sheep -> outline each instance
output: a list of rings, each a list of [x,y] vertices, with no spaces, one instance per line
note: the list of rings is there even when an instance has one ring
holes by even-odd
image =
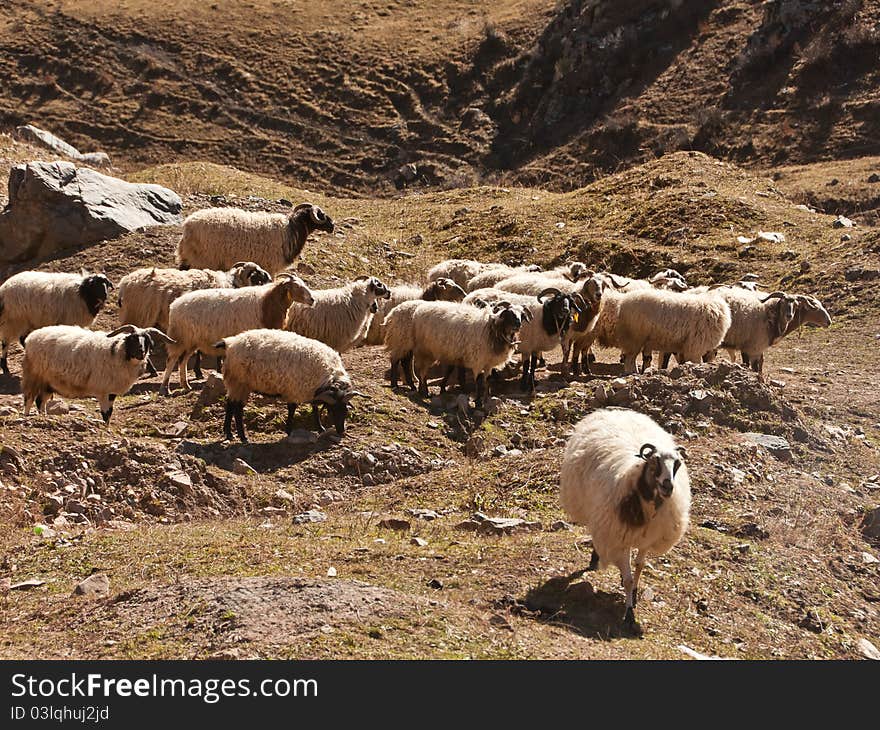
[[[341,353],[361,344],[366,339],[375,314],[378,310],[378,299],[390,299],[391,291],[378,278],[362,276],[346,286],[338,288],[313,291],[313,305],[301,306],[297,304],[290,305],[282,328],[321,341]]]
[[[619,568],[626,596],[624,624],[630,630],[638,630],[634,612],[639,580],[649,555],[662,555],[679,542],[688,527],[691,496],[688,471],[682,457],[686,455],[669,434],[648,416],[625,409],[600,409],[589,414],[577,424],[565,447],[560,476],[560,499],[562,507],[572,521],[588,528],[592,537],[593,550],[588,570],[597,570],[613,565]],[[631,550],[638,549],[634,576],[631,570]]]
[[[463,259],[451,259],[439,263],[428,271],[427,277],[429,282],[441,278],[448,278],[467,291],[468,282],[482,272],[491,269],[498,269],[512,273],[518,270],[523,272],[530,271],[540,271],[540,266],[534,265],[525,265],[515,268],[497,262],[485,263],[473,260]]]
[[[469,294],[463,301],[467,304],[493,304],[506,301],[527,308],[533,316],[531,320],[524,322],[519,332],[520,342],[517,349],[523,355],[523,371],[521,387],[528,392],[533,392],[535,388],[535,372],[540,354],[555,349],[565,338],[572,323],[572,319],[589,307],[580,294],[566,294],[551,286],[534,297],[526,295],[519,295],[492,288],[480,289]]]
[[[226,355],[224,377],[226,400],[224,436],[232,441],[232,420],[235,419],[237,434],[242,442],[247,442],[243,420],[243,409],[251,392],[282,397],[287,404],[286,433],[291,434],[296,409],[299,404],[311,403],[318,431],[323,431],[320,419],[319,406],[324,405],[330,413],[338,434],[344,434],[350,399],[354,396],[363,394],[352,389],[351,382],[338,352],[321,342],[293,333],[275,329],[253,329],[214,343],[212,347]]]
[[[680,293],[651,289],[639,289],[630,293],[619,293],[610,288],[603,293],[601,306],[595,326],[579,344],[580,351],[585,352],[593,342],[598,340],[602,345],[619,347],[624,357],[624,373],[636,372],[636,358],[639,352],[657,350],[676,353],[679,360],[700,362],[704,356],[717,349],[732,322],[730,308],[723,298],[712,292],[702,294]],[[585,367],[589,374],[588,360]]]
[[[7,358],[9,341],[18,339],[23,347],[26,335],[38,328],[62,324],[89,327],[102,309],[113,285],[104,274],[90,274],[84,271],[80,274],[25,271],[10,277],[0,287],[0,370],[6,376],[10,375]]]
[[[531,320],[531,311],[520,306],[499,302],[491,309],[482,309],[467,305],[445,302],[420,302],[412,313],[411,348],[415,369],[419,379],[419,393],[427,397],[427,374],[430,367],[436,361],[453,366],[459,366],[471,371],[476,382],[476,406],[480,409],[489,393],[485,375],[496,367],[505,363],[517,344],[515,338],[523,323]],[[395,318],[396,307],[386,318],[386,322]]]
[[[752,291],[735,287],[722,287],[714,291],[730,305],[731,323],[720,345],[731,351],[731,360],[735,350],[741,351],[743,364],[761,375],[763,370],[764,352],[778,341],[804,324],[827,327],[832,323],[830,315],[816,298],[799,294],[791,295],[779,290],[763,296]]]
[[[182,294],[192,291],[213,288],[237,288],[247,286],[258,286],[271,282],[272,276],[254,262],[238,262],[228,271],[216,271],[208,269],[191,269],[184,271],[177,269],[142,268],[134,271],[122,278],[119,283],[118,302],[120,308],[119,319],[121,323],[131,323],[138,327],[155,327],[163,331],[168,330],[168,313],[171,303]],[[201,379],[200,355],[196,352],[195,375]],[[156,371],[149,358],[146,365],[151,376],[156,376]]]
[[[289,266],[300,254],[310,233],[317,230],[333,233],[334,223],[319,206],[306,203],[295,206],[289,215],[264,212],[252,212],[234,208],[211,208],[193,212],[184,222],[182,235],[177,248],[177,260],[180,269],[201,268],[228,270],[236,261],[245,260],[253,261],[273,275]]]
[[[167,363],[160,392],[167,394],[171,373],[177,366],[180,374],[180,387],[189,391],[186,372],[188,357],[198,349],[206,354],[222,356],[212,345],[225,337],[230,337],[246,330],[262,328],[281,329],[289,305],[295,301],[311,306],[314,301],[311,292],[300,278],[288,272],[282,272],[273,283],[261,286],[235,289],[207,289],[187,293],[175,300],[169,310],[169,335],[176,342],[167,348]]]
[[[77,326],[59,325],[40,328],[28,335],[25,341],[25,351],[21,384],[24,401],[24,415],[28,416],[33,403],[45,414],[47,405],[55,393],[68,398],[94,397],[98,399],[101,414],[105,423],[109,424],[116,396],[126,394],[140,375],[157,338],[170,344],[174,341],[155,328],[138,328],[128,324],[107,333],[90,331]]]
[[[389,299],[378,302],[379,307],[371,322],[364,345],[382,345],[384,341],[384,328],[382,324],[385,317],[393,308],[405,301],[419,300],[424,301],[461,301],[465,296],[465,291],[449,278],[438,278],[423,288],[413,285],[400,285],[391,287]]]

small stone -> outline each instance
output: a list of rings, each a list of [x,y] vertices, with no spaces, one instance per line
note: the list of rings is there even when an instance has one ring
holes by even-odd
[[[836,219],[833,221],[832,226],[835,228],[850,228],[854,226],[854,222],[850,219],[842,215],[838,215]]]
[[[285,439],[287,443],[296,446],[310,445],[316,443],[318,438],[317,433],[303,429],[297,429],[292,431]]]
[[[361,478],[361,481],[364,486],[375,486],[376,481],[373,475],[369,473],[365,473]]]
[[[789,442],[784,438],[777,436],[759,433],[750,432],[743,434],[743,437],[749,441],[765,448],[774,456],[783,461],[791,461],[793,456]]]
[[[410,529],[411,525],[409,521],[400,518],[390,517],[385,517],[379,521],[378,525],[380,528],[401,531],[405,531]]]
[[[336,577],[337,575],[337,569],[332,566],[327,569],[327,574],[326,572],[327,577]]]
[[[750,552],[751,546],[747,543],[743,543],[736,546],[736,549],[742,554],[746,554]]]
[[[563,520],[556,520],[550,524],[549,529],[554,532],[561,531],[571,530],[572,529],[571,525],[567,522]]]
[[[427,582],[427,587],[437,590],[443,590],[444,584],[439,580],[434,578]]]
[[[70,412],[70,406],[64,401],[53,398],[46,406],[46,411],[48,415],[64,415]]]
[[[824,629],[823,623],[815,610],[808,610],[799,622],[798,625],[803,628],[815,633],[821,633]]]
[[[410,540],[410,544],[420,547],[424,547],[428,545],[428,541],[420,537],[412,537]]]
[[[294,503],[297,499],[291,494],[283,489],[279,488],[274,495],[275,499],[283,502]]]
[[[9,585],[8,590],[20,590],[24,591],[39,587],[45,584],[45,581],[38,579],[29,579]]]
[[[857,647],[859,651],[865,658],[873,660],[880,660],[880,650],[871,642],[865,638],[860,638],[857,643]]]
[[[323,522],[327,520],[327,515],[319,510],[310,510],[293,516],[292,520],[294,524],[319,523]]]
[[[479,528],[481,523],[477,521],[473,520],[465,520],[458,523],[453,528],[457,530],[468,531],[475,531]]]
[[[876,564],[880,562],[873,554],[866,552],[862,552],[861,555],[862,562],[867,565],[872,564]]]
[[[109,578],[105,575],[100,573],[96,573],[91,575],[79,583],[73,591],[73,595],[78,595],[90,598],[105,596],[109,593],[110,585]]]
[[[239,458],[236,458],[233,463],[233,473],[241,475],[256,475],[257,471],[245,461]]]
[[[189,475],[181,470],[174,470],[167,473],[166,476],[169,482],[183,493],[189,493],[192,489],[192,481]]]
[[[416,508],[407,510],[413,517],[427,521],[432,521],[439,518],[441,516],[436,511],[429,509]]]

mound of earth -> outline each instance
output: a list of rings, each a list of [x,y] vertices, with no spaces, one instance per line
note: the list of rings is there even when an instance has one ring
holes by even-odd
[[[429,603],[425,599],[358,581],[338,580],[321,580],[297,577],[248,577],[242,578],[214,578],[184,581],[176,584],[149,587],[119,594],[100,609],[104,620],[112,622],[122,619],[140,627],[162,624],[176,617],[185,616],[187,629],[198,628],[202,636],[212,636],[213,642],[230,645],[246,642],[257,645],[278,646],[288,645],[329,625],[334,627],[380,619],[398,619],[426,609]]]

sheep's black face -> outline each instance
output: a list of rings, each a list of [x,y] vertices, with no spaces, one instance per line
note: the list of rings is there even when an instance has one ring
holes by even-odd
[[[318,206],[312,206],[311,216],[315,229],[331,233],[333,232],[335,228],[333,220]]]
[[[124,343],[125,343],[126,358],[130,360],[145,360],[149,355],[153,347],[152,338],[146,334],[131,333],[125,337]]]
[[[103,274],[94,274],[84,278],[79,287],[79,293],[86,305],[91,315],[97,315],[105,303],[108,297],[109,291],[113,286],[109,279]]]
[[[552,299],[545,301],[543,307],[543,326],[546,332],[550,334],[559,334],[561,338],[568,330],[571,324],[572,318],[572,308],[571,299],[566,296],[557,296]]]
[[[377,298],[388,299],[392,298],[390,290],[382,281],[375,277],[371,277],[369,281],[369,286],[371,293],[372,291]]]
[[[261,268],[256,268],[248,274],[247,279],[250,286],[260,286],[271,282],[271,277],[266,271]]]
[[[646,500],[666,499],[672,494],[674,487],[674,480],[682,464],[680,456],[676,453],[658,451],[652,444],[645,443],[641,448],[638,456],[646,461],[643,471],[642,477],[639,482],[639,488],[642,497]]]
[[[524,315],[523,310],[515,307],[503,308],[497,313],[500,323],[502,331],[508,341],[512,341],[517,333],[521,328],[524,320]]]

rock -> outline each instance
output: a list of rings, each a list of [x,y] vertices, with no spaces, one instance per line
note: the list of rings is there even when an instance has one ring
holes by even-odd
[[[46,411],[48,415],[64,415],[70,412],[70,406],[64,401],[53,398],[46,406]]]
[[[225,387],[222,375],[214,372],[209,372],[206,377],[196,403],[195,410],[199,411],[203,408],[218,402],[222,399],[225,394]]]
[[[865,268],[861,266],[853,266],[846,269],[844,273],[845,279],[848,281],[858,281],[862,280],[869,281],[880,278],[880,269]]]
[[[9,590],[30,590],[34,588],[39,587],[45,584],[45,581],[37,579],[30,579],[9,585]]]
[[[14,136],[18,139],[38,145],[74,160],[94,167],[105,168],[111,168],[110,156],[103,152],[82,153],[71,145],[52,133],[29,124],[16,127]]]
[[[567,522],[563,520],[558,520],[551,523],[549,527],[549,530],[554,532],[559,531],[572,530],[571,525]]]
[[[427,587],[437,590],[443,590],[444,584],[438,579],[434,578],[427,582]]]
[[[880,177],[877,173],[873,173],[868,177],[867,182],[870,183],[876,183],[880,182]]]
[[[46,496],[43,506],[43,515],[53,515],[58,513],[63,506],[64,502],[63,498],[57,495],[50,494]]]
[[[428,545],[428,541],[420,537],[412,537],[410,540],[410,544],[421,547],[424,547]]]
[[[769,538],[769,532],[754,522],[746,522],[737,529],[734,534],[736,537],[743,538],[753,538],[763,540]]]
[[[530,522],[517,518],[488,517],[480,513],[475,513],[474,518],[479,524],[478,531],[482,534],[509,535],[518,531],[539,531],[543,528],[540,522]]]
[[[824,629],[823,623],[815,610],[808,610],[798,623],[800,627],[816,633],[821,633]]]
[[[327,577],[336,577],[338,573],[337,574],[337,569],[332,566],[328,568],[327,573],[326,572]]]
[[[410,529],[411,525],[409,521],[400,518],[390,517],[385,517],[379,521],[378,525],[380,528],[401,531],[405,531]]]
[[[777,436],[766,434],[750,432],[743,434],[743,437],[749,441],[763,447],[777,458],[783,461],[791,461],[793,458],[789,442],[784,438]]]
[[[181,201],[175,192],[158,185],[131,183],[62,161],[50,162],[34,162],[12,166],[9,177],[9,200],[7,208],[0,214],[0,263],[16,262],[49,256],[62,249],[90,244],[145,227],[180,223]]]
[[[427,521],[432,521],[439,518],[441,516],[436,511],[429,509],[416,508],[407,510],[413,517]]]
[[[874,660],[880,660],[880,650],[866,638],[860,638],[856,645],[859,652],[866,658]]]
[[[292,520],[294,524],[319,523],[327,520],[327,515],[321,511],[315,510],[310,510],[293,516]]]
[[[192,489],[192,479],[187,473],[180,470],[172,470],[165,475],[169,483],[184,493],[189,493]]]
[[[372,474],[366,473],[361,477],[361,481],[364,486],[375,486],[376,481]]]
[[[233,467],[232,469],[235,474],[244,475],[255,475],[258,473],[255,469],[242,459],[236,458],[233,463]]]
[[[836,219],[833,221],[832,226],[835,228],[850,228],[854,226],[854,222],[850,219],[842,215],[838,215]]]
[[[164,430],[157,430],[159,435],[168,438],[179,438],[183,436],[188,428],[188,423],[184,421],[178,421],[173,424]]]
[[[861,555],[862,562],[867,565],[880,563],[880,561],[873,554],[866,552],[862,552]]]
[[[72,595],[77,595],[92,598],[109,595],[110,583],[108,577],[100,573],[96,573],[91,575],[79,583],[75,588]]]
[[[479,528],[481,523],[477,521],[473,520],[465,520],[454,525],[454,529],[458,530],[467,531],[475,531]]]
[[[860,528],[864,537],[871,541],[880,542],[880,505],[867,511],[861,523]]]
[[[282,502],[292,503],[296,503],[296,498],[286,490],[280,488],[275,492],[274,497],[275,499]]]

